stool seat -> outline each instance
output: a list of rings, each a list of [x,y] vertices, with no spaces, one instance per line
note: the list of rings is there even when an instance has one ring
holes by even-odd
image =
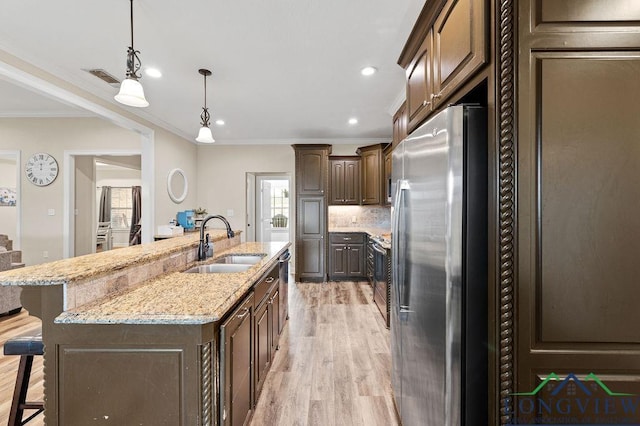
[[[15,388],[10,411],[8,425],[11,426],[20,426],[25,424],[44,411],[44,403],[41,401],[26,401],[28,387],[34,356],[44,354],[44,347],[41,332],[35,335],[25,335],[12,338],[6,341],[4,345],[4,355],[18,355],[20,358]],[[23,420],[24,410],[36,410],[28,418]]]
[[[44,346],[42,340],[42,334],[26,336],[19,336],[8,340],[4,345],[4,355],[43,355],[44,351]]]

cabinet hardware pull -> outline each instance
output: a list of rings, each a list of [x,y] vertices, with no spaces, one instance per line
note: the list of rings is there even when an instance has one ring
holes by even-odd
[[[268,277],[265,282],[268,283],[270,283],[274,281],[274,277]]]
[[[244,310],[242,314],[237,315],[237,319],[243,319],[249,312],[249,308],[244,308]]]
[[[350,238],[352,237],[343,237],[343,240],[347,241],[352,239]]]

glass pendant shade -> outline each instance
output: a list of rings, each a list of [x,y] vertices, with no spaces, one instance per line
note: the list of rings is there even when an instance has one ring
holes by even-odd
[[[205,143],[214,143],[215,141],[213,138],[211,129],[207,126],[204,126],[200,128],[198,135],[196,138],[197,143],[198,142]]]
[[[122,81],[119,93],[114,97],[116,101],[128,106],[137,107],[147,107],[149,104],[144,95],[144,91],[142,85],[136,80],[129,78]]]

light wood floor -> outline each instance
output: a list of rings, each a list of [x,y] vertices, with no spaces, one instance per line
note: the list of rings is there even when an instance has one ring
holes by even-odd
[[[251,426],[320,425],[364,425],[397,425],[392,402],[390,382],[390,335],[377,308],[372,302],[371,288],[365,283],[343,282],[331,282],[323,284],[301,283],[289,284],[290,319],[280,340],[280,348],[277,352],[252,419]],[[17,371],[18,356],[4,357],[0,351],[0,425],[6,424]],[[28,316],[24,311],[17,315],[0,319],[0,345],[14,335],[33,332],[39,327],[39,319]],[[29,392],[29,399],[42,399],[42,357],[36,357]],[[43,415],[38,415],[28,426],[43,426]]]

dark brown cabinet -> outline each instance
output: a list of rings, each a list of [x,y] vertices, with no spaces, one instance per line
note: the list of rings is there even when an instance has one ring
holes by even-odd
[[[406,70],[406,99],[407,131],[411,132],[434,111],[444,105],[451,95],[473,76],[488,60],[488,32],[486,0],[448,0],[443,4],[437,1],[430,9],[430,15],[426,15],[424,24],[427,28],[415,27],[408,44],[414,49],[405,49],[399,62]],[[413,39],[418,37],[423,37],[418,41]]]
[[[331,145],[293,145],[296,161],[296,233],[295,237],[296,257],[295,277],[297,281],[324,281],[326,274],[325,262],[327,247],[326,243],[327,205],[329,166],[328,158],[331,151]]]
[[[276,266],[260,281],[256,284],[254,292],[256,305],[253,319],[255,335],[254,337],[255,351],[254,399],[256,404],[277,348],[279,339],[279,330],[278,326],[280,302],[279,301],[279,267]]]
[[[414,129],[419,124],[430,114],[433,109],[432,102],[433,89],[432,66],[432,48],[433,40],[432,31],[429,31],[419,48],[416,54],[406,68],[406,106],[408,123],[407,126],[409,131]]]
[[[360,158],[352,156],[350,157],[339,157],[329,157],[330,171],[330,184],[329,205],[360,205]]]
[[[384,169],[384,161],[382,155],[382,151],[386,144],[378,144],[359,148],[357,151],[361,158],[361,199],[363,205],[382,205],[385,194],[383,190]]]
[[[392,196],[391,192],[392,170],[392,151],[393,145],[389,144],[383,151],[384,164],[383,168],[384,172],[383,182],[382,180],[383,188],[383,199],[381,203],[383,205],[390,205]]]
[[[361,233],[330,233],[329,266],[329,271],[330,279],[335,280],[351,278],[362,278],[366,277],[365,264],[365,234]]]
[[[407,135],[407,113],[406,102],[404,102],[396,112],[393,118],[393,131],[392,148],[395,148]]]
[[[252,321],[254,309],[254,294],[252,291],[220,327],[220,337],[222,346],[220,352],[220,365],[222,370],[220,376],[221,401],[220,414],[220,424],[225,425],[240,426],[246,423],[252,413],[253,401],[253,338]]]
[[[434,55],[433,66],[433,102],[435,107],[446,99],[482,65],[487,62],[487,40],[488,36],[487,25],[487,9],[485,5],[485,0],[448,0],[435,22],[433,29],[433,51]]]
[[[298,231],[296,238],[297,255],[296,270],[297,279],[302,280],[317,280],[322,281],[325,277],[325,254],[326,246],[325,242],[326,224],[326,210],[325,197],[304,197],[299,199],[297,213],[299,220],[297,227]]]
[[[328,156],[330,152],[327,148],[323,147],[308,146],[300,146],[296,145],[296,161],[296,183],[297,195],[321,195],[325,193],[328,172],[327,167]]]

